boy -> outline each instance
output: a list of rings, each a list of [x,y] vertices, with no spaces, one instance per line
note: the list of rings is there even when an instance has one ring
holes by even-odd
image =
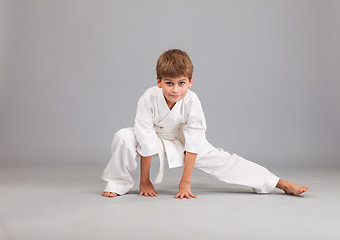
[[[193,65],[187,53],[178,49],[173,49],[165,52],[159,57],[156,68],[157,76],[157,86],[147,89],[138,102],[134,128],[125,128],[120,130],[115,134],[112,144],[112,157],[101,177],[108,182],[102,196],[113,197],[124,194],[133,188],[134,182],[130,174],[137,168],[137,161],[139,154],[141,159],[140,190],[140,196],[152,197],[157,195],[153,185],[150,180],[149,175],[151,156],[158,154],[160,161],[160,169],[155,182],[160,183],[163,177],[164,167],[164,155],[166,154],[170,168],[184,166],[182,177],[179,186],[179,190],[175,197],[180,199],[196,197],[191,191],[191,177],[194,166],[208,173],[227,183],[250,186],[255,193],[268,193],[277,188],[284,190],[286,194],[298,195],[308,190],[308,186],[300,186],[288,181],[279,178],[265,168],[255,163],[249,161],[235,154],[230,154],[209,144],[205,137],[206,125],[204,114],[199,100],[196,94],[189,89],[193,83]]]

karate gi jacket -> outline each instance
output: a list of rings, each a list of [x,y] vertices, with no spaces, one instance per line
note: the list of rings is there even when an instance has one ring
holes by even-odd
[[[165,152],[168,160],[169,168],[173,168],[183,166],[185,156],[185,152],[197,153],[197,159],[215,148],[206,140],[205,132],[206,130],[206,123],[202,107],[198,97],[194,92],[189,89],[185,97],[174,105],[174,107],[170,110],[166,102],[162,89],[156,86],[147,89],[138,101],[136,117],[135,116],[134,132],[138,143],[137,148],[137,152],[142,156],[150,156],[158,154],[160,161],[160,169],[155,181],[157,183],[162,182],[164,171],[164,162]]]

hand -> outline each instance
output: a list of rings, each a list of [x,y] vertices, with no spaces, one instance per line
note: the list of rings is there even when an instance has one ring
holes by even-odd
[[[142,196],[144,195],[146,197],[151,196],[149,197],[157,196],[157,192],[154,189],[154,187],[150,180],[143,182],[141,180],[140,185],[140,194],[138,195]]]
[[[184,198],[182,197],[184,197],[188,199],[192,198],[190,197],[197,198],[194,194],[191,193],[191,184],[186,182],[180,182],[179,186],[179,190],[178,194],[174,197],[177,199],[177,198],[182,199]]]

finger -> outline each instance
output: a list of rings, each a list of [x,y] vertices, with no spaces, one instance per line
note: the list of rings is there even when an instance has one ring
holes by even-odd
[[[177,199],[180,195],[178,194],[174,197]]]
[[[198,197],[194,195],[195,194],[189,193],[191,197],[196,198]]]
[[[140,191],[139,197],[140,196],[144,195],[143,194],[143,191]]]
[[[180,196],[180,199],[183,199],[184,195],[182,193]]]

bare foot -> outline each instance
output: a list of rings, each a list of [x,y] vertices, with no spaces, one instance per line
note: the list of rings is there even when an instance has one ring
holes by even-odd
[[[105,192],[105,190],[102,194],[102,196],[107,197],[111,197],[112,198],[118,196],[118,194],[114,192]]]
[[[280,179],[276,187],[283,190],[286,194],[293,195],[299,195],[307,191],[308,190],[308,186],[302,186],[298,185],[286,180]]]

